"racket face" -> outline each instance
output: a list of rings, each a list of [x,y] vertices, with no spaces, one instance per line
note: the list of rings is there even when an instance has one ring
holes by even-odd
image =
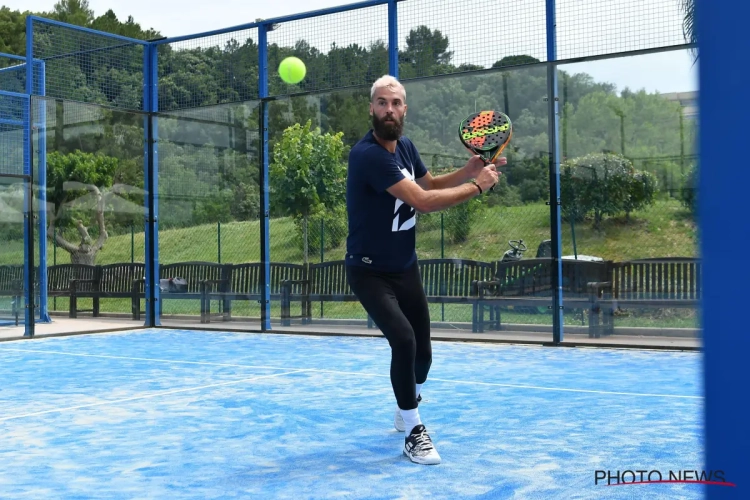
[[[493,161],[507,145],[512,135],[512,124],[508,116],[498,111],[480,111],[469,116],[460,123],[459,130],[459,137],[463,144],[474,153],[481,156],[488,163]]]

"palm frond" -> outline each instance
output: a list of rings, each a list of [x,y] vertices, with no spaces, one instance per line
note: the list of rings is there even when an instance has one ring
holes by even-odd
[[[695,27],[695,0],[679,0],[681,9],[684,15],[683,20],[683,35],[686,42],[694,46],[691,50],[693,53],[695,59],[697,59],[697,42],[698,44],[697,33]]]

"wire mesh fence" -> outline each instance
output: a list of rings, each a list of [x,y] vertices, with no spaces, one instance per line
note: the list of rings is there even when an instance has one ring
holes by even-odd
[[[26,68],[25,59],[19,56],[5,55],[0,54],[0,90],[4,91],[20,93],[26,93]]]
[[[557,202],[550,194],[549,106],[546,2],[482,1],[468,9],[452,1],[410,0],[396,3],[398,48],[389,46],[389,7],[385,4],[269,24],[266,67],[260,68],[259,28],[253,27],[157,45],[158,66],[155,163],[158,172],[159,262],[172,272],[189,272],[173,266],[184,263],[205,263],[204,280],[228,266],[237,266],[238,280],[250,279],[250,264],[260,263],[265,216],[262,200],[264,168],[268,175],[270,265],[272,319],[281,315],[277,278],[290,268],[312,272],[313,265],[340,263],[344,259],[348,227],[344,199],[348,151],[372,127],[368,111],[370,86],[376,78],[397,69],[404,82],[409,110],[404,133],[413,140],[433,177],[460,169],[469,157],[457,137],[458,123],[469,114],[484,109],[499,109],[511,116],[515,134],[505,153],[509,163],[494,191],[467,204],[417,217],[417,251],[420,258],[497,263],[525,251],[522,260],[551,257],[551,211]],[[695,256],[696,238],[691,212],[698,198],[694,188],[696,129],[681,97],[617,87],[603,71],[576,71],[558,67],[560,102],[558,137],[561,155],[562,255],[578,261],[583,255],[612,262],[650,257]],[[118,114],[106,108],[140,109],[143,104],[143,44],[35,20],[33,57],[41,61],[48,95],[60,101],[47,107],[49,157],[65,150],[69,129],[76,128],[86,152],[108,152],[118,159],[119,182],[142,189],[144,116]],[[670,47],[685,43],[680,2],[622,0],[584,5],[577,1],[557,2],[558,59]],[[137,262],[144,255],[143,191],[136,193],[139,216],[114,215],[109,240],[117,252],[104,248],[97,256],[104,262]],[[213,300],[212,312],[255,318],[260,315],[259,285],[242,295],[239,305]],[[316,319],[365,319],[357,302],[334,301],[314,307]],[[285,84],[276,72],[281,59],[294,55],[305,61],[307,74],[300,84]],[[165,300],[162,311],[168,318],[203,316],[199,299]],[[551,290],[537,308],[513,312],[516,322],[550,325]],[[461,328],[472,319],[470,307],[431,305],[439,320]],[[489,44],[475,12],[501,12],[504,24]],[[260,90],[264,73],[268,87],[266,130],[261,119]],[[55,242],[50,249],[52,262],[66,263],[71,254]],[[56,220],[54,228],[74,237],[78,229]],[[104,107],[68,106],[71,100],[99,103]]]
[[[0,91],[0,149],[3,153],[0,157],[0,174],[23,175],[29,175],[30,158],[29,139],[29,100],[27,96],[10,94]]]
[[[323,91],[367,84],[388,72],[388,8],[386,4],[349,11],[280,23],[268,35],[269,95],[274,96],[306,91]],[[297,84],[287,84],[278,77],[278,68],[281,60],[289,56],[296,56],[305,62],[307,70],[304,80]]]
[[[48,23],[41,19],[32,19],[32,53],[28,55],[35,61],[40,61],[45,64],[36,71],[44,71],[44,95],[56,98],[109,106],[130,110],[139,110],[143,109],[144,79],[144,42],[118,37],[57,23]],[[41,94],[38,88],[34,93]]]
[[[687,4],[679,0],[556,0],[556,13],[557,57],[561,60],[574,58],[681,45],[686,42],[683,26],[686,13],[682,8]]]
[[[224,103],[250,101],[258,98],[258,78],[259,74],[257,29],[253,28],[189,40],[159,45],[157,57],[158,75],[158,103],[160,111],[170,111],[216,105]]]
[[[491,0],[473,1],[470,6],[458,0],[412,0],[398,4],[399,74],[402,79],[425,77],[546,61],[546,17],[544,0],[525,1],[513,0],[498,2]],[[486,22],[490,19],[497,19],[499,23]]]

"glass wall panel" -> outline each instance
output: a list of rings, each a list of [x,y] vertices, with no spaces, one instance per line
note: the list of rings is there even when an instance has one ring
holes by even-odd
[[[170,112],[156,116],[158,141],[159,274],[161,294],[161,324],[167,326],[195,326],[227,328],[259,327],[260,309],[260,230],[259,147],[258,102],[246,102]]]
[[[423,280],[430,298],[431,316],[435,327],[456,330],[479,330],[486,334],[549,339],[552,326],[552,297],[551,262],[548,251],[550,236],[547,111],[546,97],[547,87],[546,70],[542,65],[495,72],[448,77],[406,83],[409,111],[404,132],[416,143],[425,164],[433,176],[448,174],[464,166],[470,155],[459,141],[458,126],[462,119],[477,111],[494,109],[506,112],[513,123],[513,136],[503,155],[509,159],[494,190],[469,202],[443,211],[420,215],[417,227],[419,256],[423,263]],[[476,300],[479,290],[473,287],[473,281],[483,281],[482,302]]]
[[[0,173],[0,327],[9,326],[19,326],[16,335],[22,335],[25,318],[25,311],[26,303],[24,289],[24,244],[25,208],[24,192],[28,190],[27,185],[23,178],[17,177],[3,177]]]
[[[700,291],[700,268],[696,219],[697,70],[691,50],[679,50],[660,53],[558,66],[561,105],[560,118],[562,208],[563,212],[563,252],[568,270],[564,285],[566,306],[571,307],[578,301],[582,307],[565,315],[566,338],[599,336],[624,342],[694,342],[699,335],[697,301]],[[597,300],[593,310],[587,310],[591,292]]]
[[[366,328],[366,313],[349,289],[344,266],[348,225],[345,200],[348,156],[351,149],[369,129],[369,86],[335,92],[274,100],[269,103],[269,179],[271,219],[270,230],[271,263],[274,280],[271,284],[272,294],[278,290],[279,295],[272,296],[271,307],[272,321],[282,320],[282,325],[315,329],[358,326]],[[309,279],[309,290],[297,285],[288,289],[290,299],[287,313],[282,310],[282,289],[277,288],[277,279]]]
[[[142,326],[135,318],[133,294],[143,303],[144,255],[144,116],[140,114],[89,104],[32,97],[33,115],[38,122],[34,134],[34,168],[36,224],[34,233],[37,264],[41,269],[36,282],[46,282],[46,287],[37,290],[37,306],[46,307],[56,333],[78,332],[84,329],[100,330],[124,325]],[[46,244],[46,254],[39,254],[43,239]],[[45,326],[38,324],[37,333]]]

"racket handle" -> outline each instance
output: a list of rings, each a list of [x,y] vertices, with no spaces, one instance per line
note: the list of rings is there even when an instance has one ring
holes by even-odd
[[[482,158],[485,164],[485,166],[490,164],[493,163],[486,160],[486,159]],[[494,186],[495,188],[494,184],[490,189],[490,191],[494,191]]]

